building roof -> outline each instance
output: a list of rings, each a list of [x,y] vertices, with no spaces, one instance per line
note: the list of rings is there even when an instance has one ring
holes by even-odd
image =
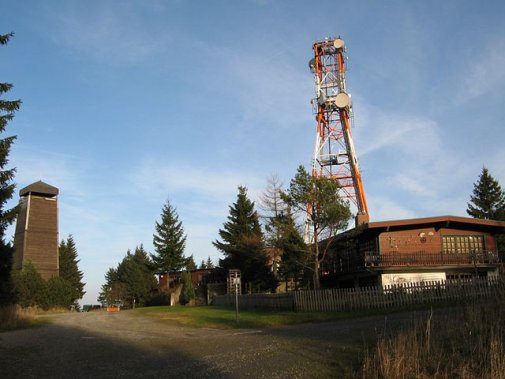
[[[384,232],[405,230],[432,227],[436,229],[444,228],[463,229],[470,229],[489,233],[500,234],[505,234],[505,221],[488,220],[463,217],[446,215],[433,217],[398,220],[392,220],[366,223],[341,233],[335,236],[336,240],[343,240],[365,234],[378,234]]]
[[[34,194],[46,196],[53,197],[57,196],[59,192],[58,188],[50,185],[40,180],[40,181],[31,184],[23,188],[19,191],[20,196],[25,196],[30,194]]]
[[[364,227],[367,229],[383,229],[387,230],[396,229],[401,229],[407,227],[421,227],[425,226],[446,227],[456,227],[470,226],[474,228],[495,230],[505,232],[505,221],[500,221],[479,219],[464,217],[445,215],[447,216],[441,216],[422,218],[374,222],[370,222]]]

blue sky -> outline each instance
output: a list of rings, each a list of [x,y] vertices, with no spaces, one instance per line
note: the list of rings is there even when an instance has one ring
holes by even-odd
[[[268,176],[275,173],[287,184],[300,164],[310,165],[316,126],[310,104],[314,91],[309,65],[313,41],[340,34],[347,44],[349,59],[347,87],[353,97],[355,126],[353,133],[372,221],[451,214],[464,216],[469,195],[483,165],[505,186],[505,126],[505,3],[500,1],[317,1],[246,0],[240,1],[97,1],[26,1],[3,1],[0,5],[0,33],[16,32],[8,46],[0,48],[0,81],[16,85],[8,98],[21,98],[24,105],[6,131],[19,136],[11,152],[11,165],[17,167],[17,189],[41,179],[59,188],[60,238],[73,233],[87,284],[83,303],[94,303],[106,270],[116,265],[128,251],[141,243],[151,252],[154,225],[167,198],[177,209],[188,235],[186,255],[193,254],[197,263],[209,256],[216,261],[221,256],[211,245],[228,214],[228,206],[235,200],[238,185],[246,185],[253,200],[263,191]]]

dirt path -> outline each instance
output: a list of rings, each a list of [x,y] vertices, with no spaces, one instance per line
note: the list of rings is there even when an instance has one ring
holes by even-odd
[[[350,363],[359,363],[359,353],[365,343],[372,343],[378,333],[411,322],[412,314],[398,314],[386,317],[378,316],[327,323],[309,324],[254,330],[228,330],[196,329],[163,324],[152,319],[140,317],[127,311],[116,313],[95,312],[85,313],[73,313],[51,316],[52,323],[41,327],[11,332],[0,333],[0,377],[5,378],[213,378],[302,378],[346,377]]]

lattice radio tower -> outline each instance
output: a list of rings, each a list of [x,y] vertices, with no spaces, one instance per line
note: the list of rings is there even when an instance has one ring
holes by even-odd
[[[339,196],[350,199],[357,207],[356,224],[369,222],[369,213],[351,132],[350,127],[350,121],[352,117],[352,106],[351,97],[346,88],[345,76],[347,55],[344,41],[339,37],[334,39],[328,38],[323,41],[315,42],[313,46],[314,56],[309,63],[309,67],[315,78],[315,97],[312,101],[313,112],[316,116],[317,122],[316,140],[312,165],[312,175],[319,177],[323,176],[338,181],[340,187]],[[310,241],[311,220],[309,214],[305,226],[305,241]]]

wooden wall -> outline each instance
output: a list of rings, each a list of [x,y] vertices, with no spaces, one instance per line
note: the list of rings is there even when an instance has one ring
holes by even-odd
[[[20,269],[26,262],[31,261],[44,279],[48,279],[53,276],[58,276],[59,272],[58,249],[58,208],[57,199],[53,197],[48,197],[29,195],[20,201],[21,207],[16,227],[15,242],[15,268]]]

